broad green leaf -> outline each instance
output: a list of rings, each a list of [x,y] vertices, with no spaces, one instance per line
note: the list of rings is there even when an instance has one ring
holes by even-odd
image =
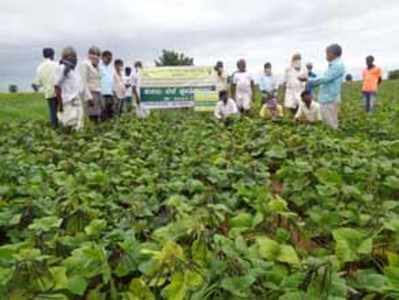
[[[276,196],[268,203],[268,207],[271,213],[280,213],[285,212],[288,210],[287,206],[287,202],[279,196]]]
[[[290,264],[291,265],[299,265],[300,263],[300,261],[295,250],[292,246],[288,245],[281,245],[279,254],[277,258],[278,261]]]
[[[66,273],[66,268],[62,267],[54,267],[50,268],[50,273],[51,273],[55,283],[54,289],[58,290],[61,289],[66,289],[68,286],[68,279]]]
[[[247,298],[251,295],[249,295],[250,290],[249,289],[256,279],[252,276],[248,275],[246,276],[228,277],[223,279],[221,284],[222,288],[228,291],[234,295],[240,297]]]
[[[68,279],[67,289],[74,294],[82,296],[84,294],[87,287],[88,283],[84,277],[77,275],[69,278]]]
[[[372,239],[366,237],[366,235],[359,231],[355,229],[349,228],[341,228],[333,231],[333,235],[336,242],[335,252],[337,256],[341,262],[350,262],[358,260],[360,258],[359,254],[367,255],[371,253],[372,249]]]
[[[106,227],[107,225],[106,221],[101,219],[96,219],[92,221],[91,222],[89,225],[85,227],[84,232],[85,230],[86,234],[94,236],[100,235]]]
[[[180,272],[176,273],[172,276],[171,282],[168,286],[164,288],[163,292],[167,300],[184,300],[185,296],[186,296],[187,288],[185,282],[184,274]]]
[[[129,290],[133,297],[132,300],[155,300],[155,298],[148,286],[147,286],[143,280],[139,278],[135,278],[130,282],[129,286]]]
[[[254,218],[255,217],[250,214],[245,212],[240,212],[238,215],[230,219],[229,223],[232,228],[251,228],[252,226],[253,220]]]
[[[275,241],[265,237],[261,237],[256,239],[257,242],[260,256],[267,259],[272,261],[277,260],[278,257],[281,249],[279,244]]]
[[[62,221],[62,219],[61,218],[53,217],[44,217],[40,219],[35,219],[34,223],[28,226],[30,227],[27,227],[31,230],[35,230],[45,232],[47,232],[53,229],[57,228],[61,225]]]

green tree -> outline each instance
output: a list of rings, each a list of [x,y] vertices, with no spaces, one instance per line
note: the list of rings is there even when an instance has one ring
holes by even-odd
[[[162,54],[159,58],[159,59],[155,61],[156,66],[190,66],[194,65],[194,59],[186,56],[185,57],[184,53],[180,53],[176,51],[172,50],[168,50],[164,49],[163,51],[162,49]]]
[[[347,74],[345,78],[346,81],[348,82],[352,82],[353,81],[353,77],[352,74]]]
[[[11,93],[17,93],[18,91],[18,86],[14,84],[10,84],[8,88],[10,94]]]
[[[388,77],[388,79],[392,80],[397,79],[399,79],[399,70],[392,70],[394,71],[390,71]]]

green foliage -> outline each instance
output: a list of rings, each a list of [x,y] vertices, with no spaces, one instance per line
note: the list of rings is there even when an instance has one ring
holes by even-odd
[[[358,84],[346,85],[343,102],[341,129],[335,132],[322,125],[309,126],[295,124],[287,118],[275,123],[268,123],[255,116],[242,118],[227,126],[216,121],[209,115],[185,111],[154,112],[148,119],[138,120],[130,115],[71,134],[54,131],[42,121],[1,122],[0,130],[0,299],[23,299],[152,300],[291,299],[330,300],[359,299],[399,299],[399,206],[398,202],[399,154],[399,108],[394,101],[396,82],[385,82],[379,95],[379,107],[373,115],[363,114]]]
[[[388,79],[393,80],[395,80],[399,79],[399,70],[394,70],[390,71],[388,75]]]
[[[11,93],[17,93],[18,91],[18,86],[14,84],[10,84],[8,88],[10,94]]]
[[[160,67],[161,66],[190,66],[194,65],[194,59],[186,56],[185,57],[184,53],[180,53],[172,50],[168,50],[164,49],[163,51],[162,49],[162,54],[159,58],[159,59],[155,61],[156,66]]]

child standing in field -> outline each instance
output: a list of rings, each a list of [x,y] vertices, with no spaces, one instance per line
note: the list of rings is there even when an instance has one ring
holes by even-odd
[[[132,99],[132,77],[131,79],[132,72],[132,68],[130,67],[126,67],[125,69],[124,80],[126,91],[126,96],[123,102],[122,106],[122,110],[125,111],[130,111],[130,108],[131,110],[133,100]]]
[[[307,78],[307,74],[306,70],[302,67],[301,58],[301,54],[294,54],[291,60],[291,65],[286,69],[285,74],[284,84],[285,90],[284,108],[289,109],[294,116],[300,104],[301,98],[301,93],[305,90],[306,84],[305,82],[299,80],[299,78]]]
[[[260,117],[266,119],[270,119],[275,120],[284,116],[283,110],[282,106],[278,104],[277,99],[273,93],[263,92],[262,95],[262,107],[260,113]]]
[[[313,123],[320,122],[322,119],[321,114],[320,107],[318,103],[313,101],[313,97],[311,92],[307,91],[303,91],[301,95],[302,102],[299,106],[299,108],[295,116],[295,120],[299,122],[308,123]]]
[[[370,55],[366,58],[366,62],[367,68],[363,72],[363,84],[362,88],[365,110],[368,113],[373,112],[374,110],[377,98],[377,92],[379,87],[382,82],[382,70],[374,64],[374,57]]]
[[[225,90],[223,90],[219,92],[219,100],[215,108],[214,113],[215,117],[220,120],[223,120],[229,117],[229,116],[238,114],[238,109],[236,104],[235,101],[228,96],[228,92]]]
[[[112,118],[114,114],[114,108],[113,85],[113,74],[114,72],[112,64],[112,54],[109,50],[102,52],[102,61],[100,65],[101,83],[101,89],[102,97],[104,105],[102,116],[103,120],[106,120]]]
[[[84,104],[85,114],[93,121],[98,123],[101,119],[101,115],[103,110],[103,106],[101,94],[101,78],[99,66],[101,52],[98,47],[91,47],[88,52],[88,59],[83,62],[81,66],[81,73],[82,81],[85,93],[84,94]]]
[[[120,59],[116,59],[114,63],[113,85],[114,101],[114,106],[113,110],[116,114],[120,115],[122,112],[122,104],[126,96],[126,90],[124,76],[123,72],[124,68],[124,64],[122,60]]]
[[[84,92],[80,74],[76,69],[78,60],[76,52],[72,47],[68,47],[63,50],[61,62],[57,69],[55,83],[55,91],[57,99],[57,105],[59,112],[58,117],[60,121],[64,126],[78,130],[83,127],[83,118],[84,116],[82,102],[83,104],[82,97]]]
[[[35,79],[32,85],[32,87],[35,91],[42,90],[44,94],[44,98],[47,100],[49,111],[49,116],[52,128],[56,128],[58,124],[57,113],[57,99],[54,90],[55,82],[55,78],[58,65],[54,60],[54,50],[50,48],[44,48],[43,53],[44,61],[38,66]]]
[[[246,113],[250,111],[251,107],[251,102],[253,101],[254,91],[254,81],[251,75],[247,72],[246,67],[246,62],[244,59],[240,59],[237,63],[238,70],[233,76],[232,95],[236,102],[239,109],[242,113]]]

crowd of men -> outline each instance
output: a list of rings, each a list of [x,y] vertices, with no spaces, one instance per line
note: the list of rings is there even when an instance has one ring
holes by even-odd
[[[335,129],[339,128],[339,115],[343,83],[345,74],[345,68],[342,58],[343,51],[341,45],[333,44],[326,48],[326,59],[328,63],[327,69],[320,77],[313,72],[313,65],[309,63],[303,66],[301,54],[297,53],[292,56],[291,63],[285,71],[283,83],[283,105],[279,104],[278,97],[279,86],[276,79],[273,75],[271,62],[264,64],[264,73],[257,79],[253,78],[247,70],[245,60],[239,60],[237,64],[237,70],[233,75],[229,86],[227,79],[223,72],[223,62],[218,62],[215,68],[217,77],[220,99],[215,109],[215,118],[224,119],[236,114],[247,114],[251,109],[251,105],[254,101],[254,92],[256,84],[262,94],[262,104],[260,116],[267,119],[277,119],[283,117],[285,112],[290,115],[297,121],[309,123],[324,122],[329,126]],[[374,57],[369,55],[366,59],[366,67],[363,72],[363,84],[362,89],[365,111],[369,113],[374,110],[376,102],[378,89],[382,81],[382,70],[374,64]],[[319,87],[318,95],[315,95],[315,87]]]
[[[283,83],[283,106],[278,103],[279,85],[272,71],[272,64],[268,62],[264,66],[264,73],[256,79],[247,71],[246,60],[240,59],[237,63],[237,71],[229,77],[225,72],[223,62],[217,62],[215,69],[215,87],[219,95],[219,100],[215,108],[214,114],[217,119],[225,120],[233,115],[248,115],[254,102],[255,89],[257,85],[262,95],[262,105],[260,116],[267,119],[277,119],[283,117],[285,113],[293,116],[296,121],[309,123],[322,122],[335,129],[339,128],[339,107],[341,102],[342,86],[345,74],[345,68],[342,58],[342,47],[336,43],[326,47],[327,70],[320,76],[315,74],[311,62],[303,66],[301,54],[293,55],[289,66],[285,71]],[[113,59],[112,53],[108,50],[101,52],[98,47],[91,47],[88,52],[88,57],[79,65],[76,51],[71,47],[63,49],[60,62],[55,62],[55,51],[50,48],[43,49],[44,61],[38,66],[36,78],[32,86],[36,90],[41,89],[48,102],[51,125],[57,128],[59,121],[64,126],[81,129],[85,118],[96,123],[110,119],[132,109],[140,110],[140,74],[142,63],[136,62],[133,68],[125,65],[122,59]],[[363,73],[363,94],[365,110],[370,113],[375,109],[378,88],[382,81],[382,70],[374,64],[373,56],[367,56],[366,61],[367,66]],[[319,88],[318,95],[314,95],[316,86]]]
[[[134,64],[134,68],[124,65],[123,59],[113,59],[112,52],[107,50],[102,52],[98,47],[90,47],[87,58],[79,65],[76,51],[70,46],[62,50],[61,61],[55,62],[55,51],[50,48],[43,49],[44,60],[37,69],[36,77],[32,85],[34,90],[41,90],[48,102],[51,125],[55,128],[61,122],[63,126],[79,129],[83,127],[85,117],[96,123],[110,119],[132,108],[133,103],[140,104],[139,88],[140,82],[140,71],[143,65],[139,60]]]

